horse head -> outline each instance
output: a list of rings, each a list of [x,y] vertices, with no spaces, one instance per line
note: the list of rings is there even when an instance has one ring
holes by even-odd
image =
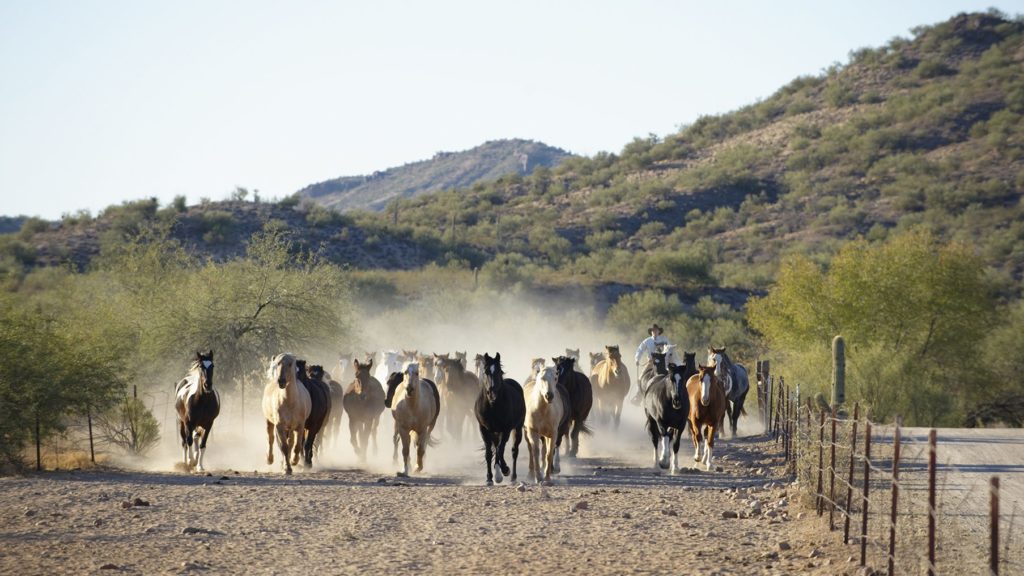
[[[716,367],[699,365],[698,368],[698,375],[700,382],[700,392],[701,390],[700,403],[703,406],[708,406],[710,402],[712,387],[717,383],[717,379],[714,373]]]
[[[563,385],[569,387],[571,378],[573,376],[575,360],[571,357],[567,356],[559,356],[552,359],[555,365],[555,369],[558,383]]]
[[[531,373],[535,375],[539,373],[545,367],[546,361],[543,357],[539,357],[531,359]]]
[[[554,368],[546,367],[541,370],[536,377],[535,384],[538,394],[542,396],[545,401],[549,403],[553,401],[555,391],[557,384],[557,377]]]
[[[304,383],[308,382],[307,375],[307,368],[306,370],[307,361],[304,359],[295,359],[296,374],[298,379]]]
[[[731,366],[731,362],[726,353],[726,347],[718,348],[709,347],[708,352],[708,363],[713,365],[715,377],[722,383],[727,396],[731,393],[732,383]]]
[[[671,364],[669,367],[671,384],[670,389],[670,397],[672,408],[678,410],[683,409],[683,400],[686,396],[685,389],[686,381],[688,377],[685,365],[681,365]]]
[[[565,348],[565,356],[572,358],[574,362],[578,365],[580,357],[580,349],[571,349]]]
[[[460,352],[456,351],[455,354],[455,358],[460,361],[462,368],[465,369],[467,362],[467,351]]]
[[[293,381],[297,373],[296,360],[291,354],[282,353],[277,355],[271,360],[270,373],[272,378],[278,385],[282,389],[286,388],[290,378]]]
[[[401,372],[394,372],[389,375],[387,382],[387,390],[384,402],[386,408],[391,408],[394,394],[399,384],[401,384],[404,379],[404,374]]]
[[[195,361],[199,369],[199,383],[200,389],[205,391],[213,388],[213,372],[214,366],[212,349],[205,352],[197,351]]]
[[[618,345],[610,346],[605,345],[605,354],[608,359],[617,361],[621,361],[621,354],[620,349]]]
[[[322,382],[325,374],[324,368],[320,365],[311,365],[306,367],[306,374],[309,380],[316,382]]]
[[[476,354],[474,360],[475,371],[476,375],[481,382],[483,381],[485,366],[484,355]]]
[[[597,366],[604,358],[604,354],[600,353],[589,353],[591,370],[594,370]]]
[[[653,352],[651,355],[651,362],[655,369],[657,375],[664,375],[668,374],[668,370],[667,353]]]
[[[483,357],[484,365],[484,378],[482,383],[484,386],[484,391],[488,401],[494,401],[496,397],[498,387],[503,381],[503,371],[500,360],[500,351],[492,358],[486,352]]]
[[[688,371],[692,374],[697,372],[696,361],[696,352],[684,352],[684,365]]]
[[[400,360],[404,363],[411,362],[415,362],[418,355],[418,351],[414,349],[415,350],[405,350],[403,349],[400,355]]]
[[[406,396],[413,398],[415,397],[418,388],[419,378],[419,365],[415,362],[407,362],[403,371],[404,374],[403,379],[406,385]]]

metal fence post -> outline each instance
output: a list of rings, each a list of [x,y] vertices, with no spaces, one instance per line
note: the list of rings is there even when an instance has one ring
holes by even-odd
[[[992,576],[998,576],[999,572],[999,476],[993,476],[990,481],[990,560],[989,571]]]
[[[854,481],[855,467],[854,469],[856,448],[857,442],[857,428],[859,412],[859,404],[855,403],[853,415],[849,464],[849,478],[845,508],[846,516],[844,522],[844,545],[849,543],[850,522],[852,507],[852,494]]]
[[[860,543],[861,547],[860,562],[860,566],[866,566],[866,551],[869,511],[870,462],[871,421],[867,420],[865,426],[864,476],[862,517],[861,538]]]
[[[888,556],[888,575],[893,576],[894,570],[896,528],[898,509],[898,503],[899,485],[898,481],[900,453],[900,442],[901,438],[899,425],[896,425],[894,432],[894,452],[892,464],[892,481],[891,488],[892,500],[890,518],[890,526]]]
[[[834,517],[835,505],[835,475],[836,439],[836,419],[837,411],[833,405],[831,417],[831,432],[830,455],[829,480],[829,522],[830,532],[835,529]]]
[[[936,462],[937,444],[936,429],[931,429],[929,433],[928,492],[928,576],[935,576],[936,572],[935,557],[935,537],[936,515]]]
[[[816,501],[816,509],[818,517],[823,515],[823,471],[824,433],[825,412],[821,410],[819,421],[819,434],[817,480]]]

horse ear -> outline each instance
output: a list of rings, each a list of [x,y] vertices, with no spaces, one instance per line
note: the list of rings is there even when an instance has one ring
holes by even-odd
[[[212,360],[213,358],[213,353],[212,349],[208,349],[207,354],[206,354],[208,358]]]
[[[675,369],[678,367],[677,364],[673,363],[669,363],[668,366],[669,369]]]
[[[369,361],[370,362],[363,364],[368,368],[372,368],[374,361],[375,360],[371,357]]]
[[[500,352],[496,352],[494,359],[496,362],[500,362]]]

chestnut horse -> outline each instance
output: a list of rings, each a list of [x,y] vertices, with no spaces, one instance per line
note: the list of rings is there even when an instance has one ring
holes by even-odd
[[[622,361],[619,346],[606,346],[605,358],[594,367],[591,372],[591,379],[594,386],[594,395],[597,406],[598,414],[610,417],[616,429],[618,428],[621,416],[622,407],[630,387],[630,377],[625,365]]]
[[[727,402],[724,389],[714,373],[715,367],[709,367],[700,365],[697,373],[689,378],[686,385],[689,401],[689,420],[692,442],[695,449],[694,460],[698,462],[702,461],[700,454],[700,439],[703,434],[705,450],[703,461],[708,471],[712,466],[712,453],[716,431],[722,422],[725,414]]]
[[[267,424],[268,447],[267,464],[273,464],[273,449],[275,434],[282,455],[285,474],[292,474],[292,464],[297,464],[305,429],[305,424],[311,410],[310,394],[297,378],[296,358],[292,354],[283,353],[275,356],[270,362],[269,374],[270,380],[265,387],[262,402],[262,408]],[[294,461],[289,461],[294,450]]]
[[[372,358],[369,363],[362,363],[354,359],[355,376],[344,392],[343,407],[349,418],[350,442],[361,463],[366,460],[368,443],[372,442],[375,453],[377,444],[376,436],[380,416],[385,407],[384,402],[385,394],[381,383],[371,375],[373,364]]]
[[[213,388],[213,353],[211,349],[207,353],[197,352],[191,366],[189,374],[176,384],[176,398],[175,405],[178,418],[183,451],[183,458],[186,468],[191,468],[194,464],[198,471],[204,471],[203,458],[211,427],[220,410],[220,396]]]

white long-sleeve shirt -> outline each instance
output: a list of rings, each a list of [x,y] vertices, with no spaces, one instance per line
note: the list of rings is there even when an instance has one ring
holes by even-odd
[[[669,345],[669,341],[662,333],[657,336],[650,336],[641,342],[636,352],[635,359],[636,364],[642,366],[646,365],[650,360],[650,354],[657,351],[657,347],[661,346],[665,347]]]

